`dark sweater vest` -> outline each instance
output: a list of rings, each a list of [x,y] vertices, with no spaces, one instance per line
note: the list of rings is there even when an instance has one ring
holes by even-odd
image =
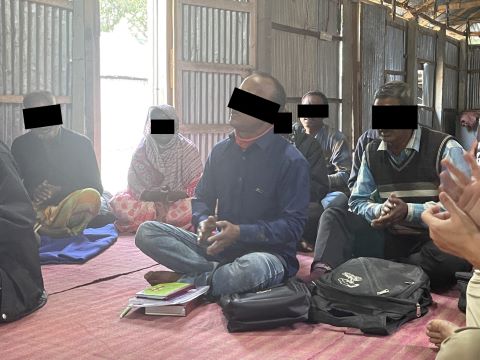
[[[374,140],[367,145],[366,152],[366,160],[375,181],[382,203],[393,192],[406,203],[424,203],[430,201],[438,202],[438,187],[440,183],[439,174],[441,170],[441,166],[440,162],[447,142],[453,138],[452,136],[420,126],[421,131],[421,135],[419,152],[413,151],[407,159],[398,167],[390,157],[387,151],[377,151],[382,140],[378,139]]]

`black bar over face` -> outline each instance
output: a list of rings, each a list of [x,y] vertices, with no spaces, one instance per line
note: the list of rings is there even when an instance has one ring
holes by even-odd
[[[175,134],[175,120],[173,119],[151,119],[151,134]]]
[[[328,104],[298,104],[297,109],[297,116],[300,118],[328,118],[329,116],[329,108]]]
[[[232,109],[272,124],[274,124],[274,119],[280,108],[280,105],[276,103],[253,94],[238,88],[235,88],[227,106]]]
[[[404,105],[382,106],[374,106],[372,108],[372,129],[417,129],[418,125],[418,106],[414,105]]]
[[[280,112],[275,115],[274,122],[274,133],[281,134],[291,134],[292,132],[292,113],[288,112]]]
[[[23,109],[23,113],[25,129],[31,129],[59,125],[63,125],[62,117],[61,108],[59,104],[55,104],[57,105],[53,105]]]

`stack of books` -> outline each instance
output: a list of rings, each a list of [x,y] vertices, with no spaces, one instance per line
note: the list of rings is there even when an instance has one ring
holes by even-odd
[[[207,293],[209,286],[204,286],[196,288],[193,285],[184,283],[164,283],[149,287],[137,293],[135,297],[129,299],[127,306],[120,316],[122,318],[127,315],[130,310],[136,308],[145,308],[145,315],[186,316],[198,305],[203,301],[203,295]]]

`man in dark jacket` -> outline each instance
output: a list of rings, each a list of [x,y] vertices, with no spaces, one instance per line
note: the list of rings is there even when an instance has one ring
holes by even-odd
[[[0,141],[0,300],[0,322],[6,322],[13,321],[32,312],[45,304],[46,300],[40,267],[38,249],[38,243],[33,230],[35,222],[35,214],[29,197],[18,174],[16,165],[7,147]]]
[[[19,169],[24,185],[32,199],[37,215],[39,233],[52,236],[65,236],[81,234],[90,221],[98,215],[101,201],[100,196],[103,191],[99,170],[91,141],[87,137],[60,126],[41,126],[30,131],[14,140],[11,150]],[[24,99],[24,108],[34,108],[55,105],[56,99],[51,93],[43,91],[27,94]],[[41,125],[42,119],[35,119]]]
[[[293,127],[292,132],[288,137],[289,141],[294,144],[297,148],[307,160],[310,166],[310,199],[307,223],[301,240],[297,246],[300,251],[310,252],[314,250],[313,245],[316,241],[318,222],[324,210],[321,201],[329,191],[329,183],[327,166],[321,146],[314,137],[305,133],[300,123],[296,123]]]

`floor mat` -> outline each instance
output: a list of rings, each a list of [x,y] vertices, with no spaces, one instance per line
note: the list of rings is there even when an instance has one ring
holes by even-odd
[[[441,295],[433,295],[435,303],[426,316],[406,324],[396,333],[388,337],[366,336],[355,329],[301,323],[291,326],[272,330],[231,334],[227,332],[221,309],[217,304],[208,304],[196,309],[187,318],[145,316],[139,309],[122,319],[118,319],[129,297],[146,285],[143,275],[146,267],[155,270],[163,269],[139,251],[134,245],[132,237],[120,237],[116,244],[96,258],[83,265],[55,265],[43,267],[47,289],[51,292],[48,302],[42,309],[16,322],[0,326],[0,337],[2,344],[1,360],[38,358],[55,359],[125,359],[156,358],[164,360],[243,359],[249,360],[260,359],[283,359],[382,360],[387,359],[432,360],[436,357],[424,333],[426,324],[433,318],[446,319],[463,326],[466,317],[457,309],[458,293],[454,291]],[[300,273],[308,273],[312,255],[303,254],[298,256],[301,266]],[[67,289],[91,282],[95,282],[69,290]]]
[[[49,294],[53,294],[59,292],[96,281],[100,279],[106,278],[147,268],[155,265],[157,263],[137,249],[134,243],[134,235],[130,236],[119,236],[118,240],[107,250],[84,264],[64,264],[46,265],[42,266],[42,272],[46,289]]]
[[[218,304],[208,304],[196,309],[187,318],[144,316],[140,309],[119,320],[119,314],[123,309],[129,296],[145,285],[141,271],[103,282],[82,287],[51,296],[45,307],[33,314],[17,322],[0,326],[0,336],[2,343],[2,359],[36,358],[41,354],[41,358],[56,359],[81,358],[94,359],[134,359],[152,357],[160,359],[283,359],[359,359],[372,360],[395,359],[434,359],[435,353],[429,346],[424,330],[427,322],[435,317],[447,318],[461,324],[464,318],[455,307],[455,297],[434,295],[437,305],[426,317],[408,323],[392,336],[382,337],[360,335],[355,329],[337,328],[327,325],[297,324],[291,327],[265,331],[230,334],[226,331],[225,322]]]

